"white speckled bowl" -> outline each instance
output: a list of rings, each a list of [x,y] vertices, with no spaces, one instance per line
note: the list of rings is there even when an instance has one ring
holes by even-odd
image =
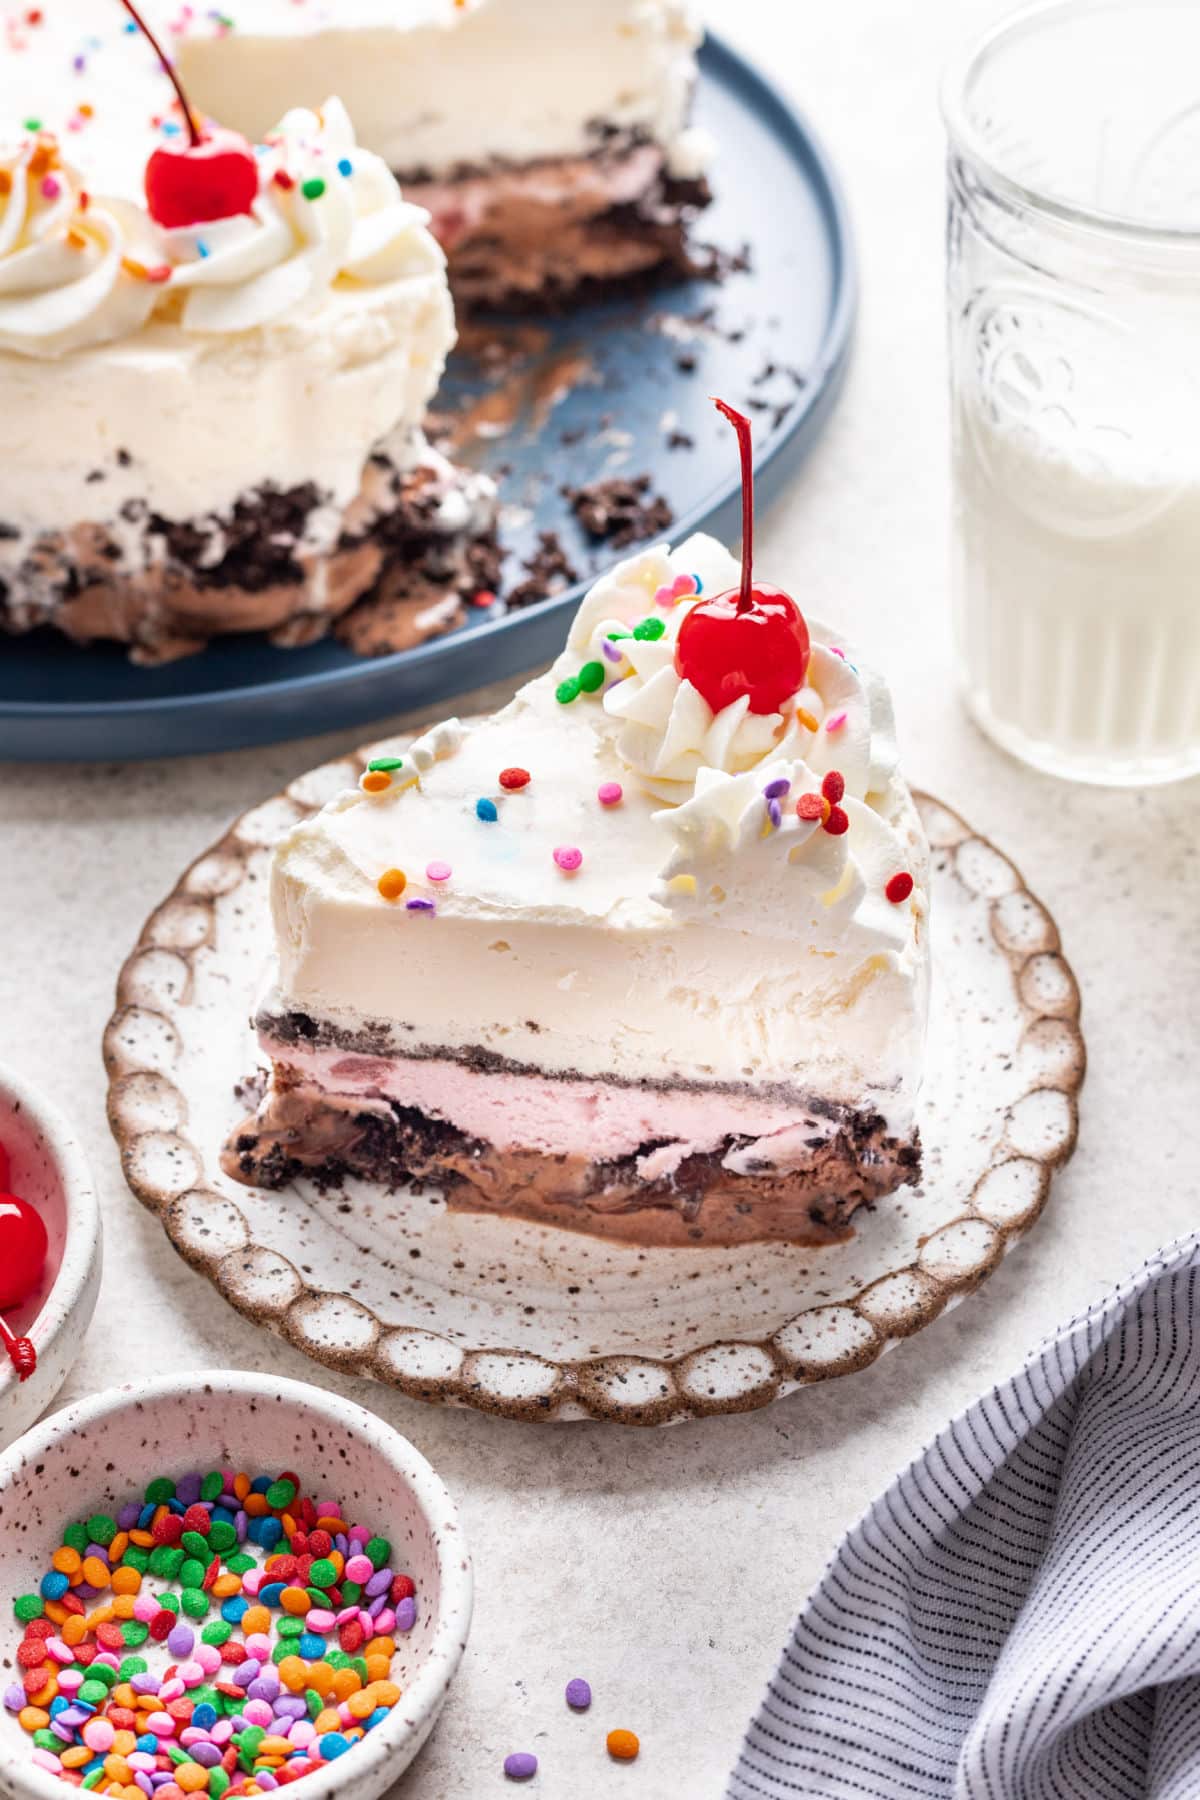
[[[305,1800],[326,1800],[350,1789],[358,1800],[377,1800],[414,1758],[437,1718],[465,1646],[472,1610],[472,1571],[453,1502],[429,1463],[405,1438],[368,1410],[305,1383],[240,1372],[204,1371],[122,1386],[75,1403],[46,1420],[0,1456],[0,1690],[11,1683],[21,1629],[11,1615],[12,1598],[35,1589],[67,1521],[101,1510],[115,1511],[156,1475],[230,1466],[255,1474],[293,1469],[314,1494],[340,1496],[360,1520],[391,1540],[398,1566],[410,1572],[417,1587],[417,1621],[411,1633],[398,1637],[394,1675],[404,1694],[389,1716],[346,1756],[298,1784]],[[31,1741],[12,1714],[0,1709],[0,1795],[6,1800],[63,1800],[63,1783],[30,1761]]]
[[[37,1352],[37,1369],[21,1383],[7,1355],[0,1348],[0,1444],[8,1444],[52,1403],[81,1347],[96,1305],[102,1267],[102,1238],[100,1213],[88,1165],[74,1131],[57,1108],[46,1103],[11,1069],[0,1066],[0,1140],[10,1152],[12,1191],[40,1210],[50,1239],[45,1273],[38,1291],[5,1315],[15,1333],[30,1336]]]

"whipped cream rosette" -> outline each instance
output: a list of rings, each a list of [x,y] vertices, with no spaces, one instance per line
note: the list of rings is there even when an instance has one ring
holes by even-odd
[[[147,216],[130,202],[86,194],[78,173],[63,161],[56,142],[48,133],[34,133],[9,152],[0,151],[0,348],[38,357],[56,357],[74,349],[114,340],[138,329],[150,315],[158,295],[158,285],[146,277],[157,273],[163,259],[155,230]]]
[[[187,331],[233,333],[275,323],[314,305],[337,283],[383,284],[440,268],[441,254],[425,230],[428,214],[403,201],[398,184],[382,160],[357,146],[349,119],[340,102],[331,98],[317,113],[301,108],[290,111],[260,147],[260,188],[250,213],[164,233],[166,252],[173,265],[171,293],[186,293],[178,318]]]

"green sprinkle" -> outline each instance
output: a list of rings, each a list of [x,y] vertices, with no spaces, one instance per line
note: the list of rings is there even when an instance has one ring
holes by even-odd
[[[156,1596],[159,1607],[178,1614],[180,1605],[178,1595],[170,1592],[162,1592]]]
[[[207,1792],[211,1800],[220,1800],[230,1785],[230,1777],[219,1764],[210,1769]]]
[[[59,1752],[64,1748],[63,1742],[54,1732],[44,1728],[35,1731],[33,1735],[33,1744],[39,1748]]]
[[[190,1617],[196,1619],[204,1617],[209,1609],[208,1595],[197,1586],[184,1586],[181,1592],[180,1598],[183,1611]]]
[[[567,705],[577,699],[581,691],[580,683],[576,677],[567,677],[557,687],[555,691],[555,697],[559,704]]]
[[[382,772],[391,773],[403,768],[403,758],[389,758],[385,757],[375,759],[369,762],[367,766],[369,772]]]
[[[211,1471],[202,1478],[200,1493],[201,1500],[207,1503],[211,1503],[217,1500],[224,1491],[224,1479],[220,1471]]]
[[[289,1639],[281,1637],[272,1650],[271,1659],[274,1664],[279,1665],[284,1658],[294,1653],[294,1647]]]
[[[17,1619],[23,1623],[28,1623],[43,1616],[43,1601],[41,1596],[37,1594],[26,1594],[18,1597],[14,1603],[14,1612]]]
[[[107,1688],[113,1687],[118,1681],[117,1669],[111,1668],[108,1664],[97,1661],[92,1665],[86,1667],[85,1678],[99,1681]]]
[[[632,634],[630,631],[623,628],[619,628],[606,633],[607,641],[614,642],[629,638]]]
[[[360,1655],[351,1659],[349,1666],[359,1674],[361,1680],[365,1686],[367,1684],[369,1677],[365,1658]]]
[[[175,1497],[175,1484],[166,1477],[154,1478],[147,1486],[144,1494],[145,1502],[160,1506]]]
[[[209,1543],[206,1537],[197,1532],[191,1531],[186,1531],[180,1540],[181,1546],[190,1558],[204,1558],[206,1564],[209,1554]]]
[[[310,1719],[316,1719],[324,1708],[325,1703],[321,1695],[314,1690],[310,1688],[305,1691],[304,1698]]]
[[[638,622],[633,631],[633,637],[640,641],[656,641],[664,635],[666,628],[664,621],[660,618],[650,617]]]
[[[193,1760],[188,1751],[181,1746],[169,1744],[165,1746],[167,1755],[174,1764],[178,1765]]]
[[[85,1525],[79,1521],[69,1524],[63,1534],[63,1543],[82,1555],[86,1552],[90,1539]]]
[[[142,1546],[130,1545],[126,1550],[122,1558],[122,1564],[143,1573],[147,1570],[151,1553]]]
[[[87,1705],[98,1706],[106,1702],[108,1697],[108,1690],[103,1681],[90,1676],[81,1686],[78,1691],[78,1698]]]
[[[134,1649],[145,1643],[149,1635],[149,1627],[146,1622],[135,1619],[131,1619],[122,1622],[120,1627],[123,1640],[127,1648]]]
[[[224,1620],[218,1620],[205,1625],[201,1633],[201,1641],[210,1645],[219,1647],[227,1643],[232,1635],[232,1626]]]
[[[341,1590],[343,1598],[343,1604],[347,1606],[358,1603],[362,1596],[362,1585],[353,1581],[345,1581],[342,1585]]]
[[[109,1779],[102,1766],[93,1770],[84,1777],[81,1785],[84,1790],[94,1790],[101,1782]],[[209,1793],[213,1792],[211,1777],[210,1776]]]
[[[221,1554],[233,1548],[237,1541],[236,1527],[226,1521],[218,1520],[212,1525],[208,1539],[208,1546],[214,1552]]]
[[[89,1541],[101,1544],[106,1548],[117,1534],[118,1529],[116,1521],[112,1516],[96,1514],[87,1519],[86,1525]]]
[[[586,693],[594,693],[604,685],[605,671],[603,665],[598,661],[589,661],[582,666],[577,677],[579,688]]]
[[[23,121],[23,129],[28,132],[39,132],[42,128],[42,120],[35,116],[30,116]]]
[[[136,1675],[146,1673],[148,1669],[148,1664],[144,1658],[137,1656],[128,1656],[121,1661],[117,1673],[119,1682],[128,1682]]]
[[[162,1576],[169,1580],[174,1580],[185,1560],[185,1552],[178,1546],[157,1545],[150,1553],[149,1572],[155,1575]]]
[[[282,1638],[293,1638],[303,1635],[305,1627],[302,1619],[289,1615],[284,1615],[278,1619],[276,1626],[277,1634]]]
[[[321,1558],[313,1562],[309,1571],[309,1579],[315,1588],[325,1590],[337,1584],[337,1569],[329,1559]]]
[[[324,1659],[330,1666],[336,1670],[344,1669],[350,1666],[350,1657],[339,1649],[329,1651]]]
[[[381,1536],[374,1536],[367,1542],[364,1552],[377,1571],[383,1568],[389,1563],[391,1555],[391,1547],[390,1542]]]
[[[306,179],[301,185],[301,193],[306,200],[314,201],[322,197],[326,190],[326,185],[324,179],[317,177]]]
[[[282,1510],[291,1505],[296,1495],[296,1486],[291,1480],[279,1479],[272,1483],[266,1491],[265,1497],[268,1507],[274,1510]]]
[[[254,1558],[250,1555],[239,1551],[237,1554],[228,1556],[225,1560],[225,1566],[229,1572],[237,1574],[245,1574],[257,1566]]]
[[[191,1588],[200,1589],[206,1573],[207,1563],[191,1556],[181,1565],[178,1578],[181,1586],[185,1590]]]

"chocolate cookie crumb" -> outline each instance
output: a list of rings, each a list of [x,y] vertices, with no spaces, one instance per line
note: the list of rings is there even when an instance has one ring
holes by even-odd
[[[651,538],[670,528],[674,515],[666,499],[651,492],[651,478],[647,473],[632,477],[616,477],[598,480],[579,487],[565,487],[561,490],[588,535],[595,540],[606,542],[617,549]]]

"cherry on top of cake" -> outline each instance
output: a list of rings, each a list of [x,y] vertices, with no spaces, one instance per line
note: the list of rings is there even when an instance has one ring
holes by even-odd
[[[811,654],[809,631],[799,607],[785,591],[753,581],[753,537],[754,505],[751,421],[722,400],[713,401],[737,432],[741,470],[743,527],[740,588],[704,599],[690,610],[679,631],[675,652],[675,672],[698,691],[715,714],[748,694],[751,713],[772,714],[803,686]]]
[[[245,136],[207,121],[199,123],[178,74],[132,0],[120,1],[149,43],[176,92],[187,135],[160,145],[149,156],[143,179],[148,210],[155,223],[167,229],[210,223],[250,212],[259,189],[259,169],[253,148]]]

